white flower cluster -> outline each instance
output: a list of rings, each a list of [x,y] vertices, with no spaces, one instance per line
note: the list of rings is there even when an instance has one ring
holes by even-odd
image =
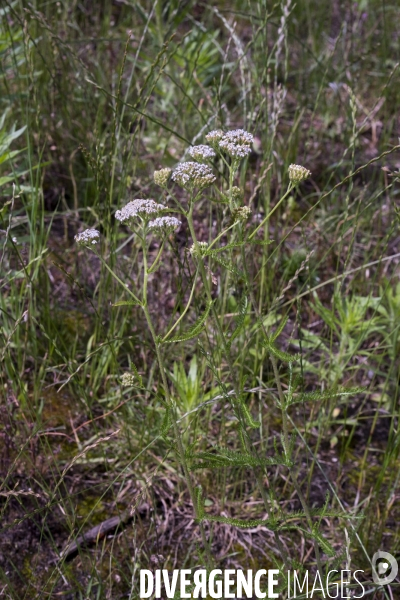
[[[190,148],[189,153],[193,159],[199,162],[205,162],[214,158],[216,155],[215,151],[211,147],[207,145],[198,145]]]
[[[191,191],[195,188],[203,188],[212,184],[216,179],[210,167],[207,165],[194,162],[184,162],[177,166],[172,175],[172,179],[182,187],[187,190]]]
[[[233,158],[244,158],[251,153],[251,146],[254,139],[251,134],[241,129],[238,129],[225,133],[219,142],[219,147]]]
[[[232,221],[235,222],[243,222],[247,220],[250,216],[252,212],[250,208],[247,206],[243,206],[235,209],[232,213]]]
[[[168,168],[164,168],[154,172],[154,182],[161,187],[165,188],[167,185],[169,179],[172,172],[172,169]]]
[[[98,243],[100,239],[100,234],[98,230],[94,229],[87,229],[82,232],[74,236],[74,238],[77,244],[81,246],[89,246],[94,245]]]
[[[122,374],[121,381],[121,385],[125,387],[130,387],[136,385],[138,381],[137,377],[132,373],[126,372]]]
[[[182,222],[174,217],[166,216],[163,217],[159,217],[152,221],[148,222],[148,229],[156,235],[168,235],[177,230],[178,230]]]
[[[122,223],[126,221],[128,225],[132,225],[137,217],[139,217],[146,221],[159,215],[167,207],[162,204],[158,203],[151,199],[136,199],[127,203],[121,210],[117,210],[115,214],[116,219]]]
[[[198,242],[197,247],[193,244],[190,248],[189,251],[192,256],[203,256],[207,250],[208,246],[209,246],[208,242]]]
[[[224,133],[223,130],[219,129],[217,130],[213,130],[209,132],[206,136],[206,139],[210,144],[214,146],[218,146],[219,141],[224,137]]]
[[[288,167],[289,179],[295,186],[311,176],[311,172],[306,168],[300,165],[292,164]]]

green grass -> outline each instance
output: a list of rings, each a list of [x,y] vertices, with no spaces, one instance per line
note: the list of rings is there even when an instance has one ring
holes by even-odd
[[[370,558],[379,548],[400,556],[397,498],[399,492],[398,377],[400,290],[398,276],[398,161],[399,43],[395,1],[276,3],[114,2],[26,2],[6,0],[0,14],[0,252],[1,368],[0,441],[1,503],[0,590],[8,598],[137,598],[139,568],[193,568],[206,560],[185,477],[170,427],[175,418],[189,461],[203,461],[205,468],[192,471],[193,485],[201,485],[206,514],[215,520],[202,522],[218,568],[267,568],[283,564],[272,526],[237,527],[243,520],[268,519],[255,469],[210,456],[210,450],[220,447],[241,453],[240,428],[230,405],[235,382],[245,391],[249,416],[245,429],[254,451],[263,457],[285,452],[281,440],[285,417],[279,406],[278,379],[287,392],[297,376],[299,395],[318,391],[313,400],[294,404],[286,410],[289,432],[294,432],[293,477],[284,465],[268,466],[261,477],[276,515],[302,510],[297,488],[303,493],[309,510],[320,509],[331,494],[318,530],[335,552],[346,550],[338,568],[365,569],[365,581],[371,581]],[[205,144],[205,134],[219,126],[226,130],[242,127],[256,136],[253,151],[235,179],[252,211],[248,232],[256,228],[287,190],[289,163],[305,165],[313,176],[291,192],[257,236],[267,243],[235,248],[206,260],[218,283],[210,286],[215,303],[197,337],[161,346],[167,384],[163,383],[151,335],[140,306],[111,306],[129,298],[96,255],[75,245],[74,235],[90,226],[101,230],[101,257],[135,293],[142,294],[143,253],[137,238],[115,220],[114,213],[132,198],[154,198],[173,207],[171,197],[153,182],[154,169],[177,166],[191,144]],[[183,312],[195,282],[192,304],[172,336],[187,330],[206,309],[205,288],[189,250],[193,242],[186,220],[176,237],[165,248],[160,268],[149,280],[148,307],[156,332],[165,335]],[[322,539],[313,540],[305,520],[279,534],[291,560],[315,570],[318,544],[324,568],[332,564]],[[211,242],[229,220],[226,206],[213,203],[219,193],[212,189],[196,203],[192,222],[199,240]],[[68,560],[60,552],[94,526],[132,509],[133,519]],[[278,358],[276,374],[265,339],[288,318],[276,343],[279,351],[301,355],[290,369]],[[121,387],[121,377],[134,364],[142,378],[144,387]],[[229,362],[217,322],[227,337],[239,323]],[[229,191],[228,171],[215,162],[219,190]],[[370,598],[396,598],[396,584],[373,592]],[[176,413],[166,417],[166,388],[176,403]],[[340,388],[363,389],[348,397],[325,393]],[[221,244],[240,240],[236,229],[222,238]],[[179,202],[187,202],[184,190],[174,187]],[[155,242],[148,248],[151,262],[159,249]],[[346,518],[331,517],[328,511],[344,513]]]

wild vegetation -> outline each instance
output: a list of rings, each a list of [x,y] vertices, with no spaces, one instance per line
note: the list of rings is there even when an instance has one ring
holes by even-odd
[[[0,449],[0,595],[5,598],[138,598],[139,569],[294,569],[324,574],[333,569],[363,570],[363,583],[371,599],[393,599],[399,592],[398,579],[383,587],[373,579],[372,556],[380,549],[399,557],[399,325],[400,321],[399,240],[399,37],[396,2],[379,0],[294,2],[290,0],[206,3],[187,0],[39,1],[5,0],[1,8],[0,61],[0,280],[1,358]]]

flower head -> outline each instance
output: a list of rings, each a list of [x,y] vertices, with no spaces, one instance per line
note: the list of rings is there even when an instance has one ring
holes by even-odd
[[[121,385],[125,387],[130,387],[135,385],[138,383],[138,379],[134,373],[126,372],[122,374],[121,381]]]
[[[235,159],[245,158],[247,156],[251,153],[251,148],[254,138],[251,134],[241,129],[238,129],[225,133],[219,142],[219,148],[226,152],[230,156]]]
[[[194,162],[184,162],[177,166],[172,175],[172,179],[182,187],[187,190],[191,191],[195,188],[203,188],[212,184],[216,179],[211,169],[208,165],[201,164]]]
[[[206,136],[205,135],[207,141],[210,145],[214,147],[218,147],[218,144],[224,135],[224,134],[223,130],[219,129],[210,131]]]
[[[189,153],[193,159],[201,163],[205,162],[214,158],[216,155],[215,151],[211,147],[207,145],[198,145],[190,148]]]
[[[246,145],[250,146],[253,143],[254,139],[253,135],[249,133],[242,129],[237,129],[225,133],[221,141],[223,141],[224,141],[240,145]]]
[[[173,232],[179,229],[181,222],[174,217],[166,216],[162,217],[159,217],[154,220],[148,222],[148,229],[153,233],[160,236],[169,235]]]
[[[198,242],[197,245],[197,249],[194,243],[190,248],[189,251],[192,256],[201,256],[205,255],[206,252],[209,245],[208,242]]]
[[[83,246],[89,247],[98,243],[100,239],[100,234],[98,230],[94,229],[87,229],[73,237],[78,245]]]
[[[300,165],[292,164],[288,167],[289,178],[290,182],[295,186],[299,185],[303,181],[311,176],[311,172],[306,168]]]
[[[233,210],[232,215],[232,222],[243,222],[247,220],[250,216],[252,212],[250,208],[247,206],[243,206],[237,208]]]
[[[122,223],[126,222],[129,226],[133,225],[138,217],[145,221],[158,216],[167,207],[162,204],[158,203],[151,199],[136,199],[127,203],[121,210],[117,210],[115,214],[116,219]]]
[[[161,187],[165,188],[167,185],[169,179],[172,172],[172,169],[168,168],[164,168],[162,169],[154,172],[154,182]]]
[[[243,200],[244,196],[244,192],[238,187],[237,186],[233,186],[231,189],[232,198],[237,201],[239,201]]]

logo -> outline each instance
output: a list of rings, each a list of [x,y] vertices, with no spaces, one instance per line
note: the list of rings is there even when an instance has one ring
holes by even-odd
[[[390,583],[397,577],[398,571],[398,564],[395,558],[390,553],[382,551],[378,551],[373,555],[372,562],[372,571],[373,579],[375,583],[381,585],[385,585]]]

